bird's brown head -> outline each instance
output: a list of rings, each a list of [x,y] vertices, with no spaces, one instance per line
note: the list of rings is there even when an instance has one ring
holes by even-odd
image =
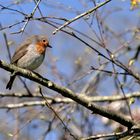
[[[49,45],[49,42],[47,36],[39,35],[35,35],[36,42],[42,46],[47,47],[53,48]]]
[[[37,51],[41,54],[44,53],[47,47],[52,48],[49,44],[48,38],[46,36],[40,35],[36,35],[32,36],[32,39],[36,45],[36,47]]]

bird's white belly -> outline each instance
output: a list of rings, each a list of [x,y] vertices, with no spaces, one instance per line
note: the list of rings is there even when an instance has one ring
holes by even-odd
[[[42,63],[44,59],[44,54],[41,55],[37,54],[31,54],[27,53],[27,54],[18,60],[17,66],[21,67],[26,69],[33,70],[39,67]]]

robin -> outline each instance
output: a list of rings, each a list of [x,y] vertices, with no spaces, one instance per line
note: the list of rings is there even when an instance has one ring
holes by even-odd
[[[48,38],[46,36],[40,35],[34,35],[30,37],[23,42],[15,52],[11,60],[11,64],[13,64],[19,67],[24,68],[30,70],[34,70],[39,67],[42,63],[45,57],[45,52],[47,47],[52,48],[49,44]],[[12,87],[12,85],[16,76],[15,72],[13,72],[10,77],[10,79],[6,87],[6,89],[9,89],[9,91]]]

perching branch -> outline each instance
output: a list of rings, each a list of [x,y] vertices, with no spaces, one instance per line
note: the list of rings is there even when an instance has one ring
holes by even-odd
[[[115,121],[129,128],[131,128],[135,123],[131,120],[127,118],[123,115],[119,114],[121,113],[115,112],[113,111],[97,105],[90,102],[84,98],[82,96],[78,95],[71,90],[67,88],[60,86],[47,79],[42,77],[42,76],[38,74],[25,69],[20,68],[16,66],[9,64],[6,63],[0,60],[0,67],[6,70],[11,72],[16,71],[17,73],[17,75],[19,75],[36,82],[52,90],[57,92],[62,95],[62,96],[67,97],[73,100],[79,104],[85,107],[93,112],[93,113],[98,114],[102,116]]]

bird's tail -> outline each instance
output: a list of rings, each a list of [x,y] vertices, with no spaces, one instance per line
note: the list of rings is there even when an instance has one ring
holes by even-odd
[[[10,79],[6,86],[7,87],[5,88],[10,90],[12,87],[14,81],[16,77],[17,76],[13,73],[12,75],[11,73]]]

